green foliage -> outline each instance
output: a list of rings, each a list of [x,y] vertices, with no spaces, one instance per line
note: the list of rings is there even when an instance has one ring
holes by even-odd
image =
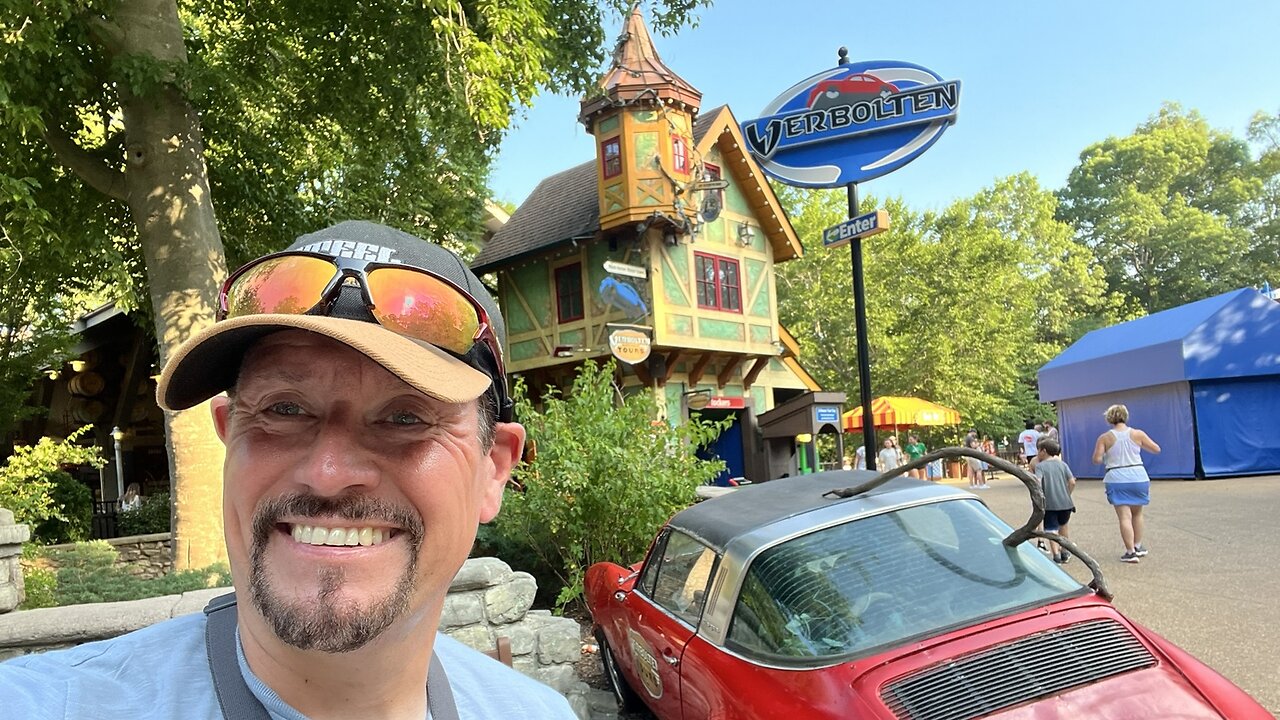
[[[90,465],[98,469],[104,465],[97,447],[81,447],[75,443],[92,427],[86,425],[63,440],[41,438],[35,446],[18,446],[0,469],[0,506],[12,510],[18,523],[38,527],[48,520],[55,520],[64,523],[74,523],[55,500],[56,476],[64,465]]]
[[[34,609],[48,607],[53,607],[57,605],[56,593],[57,581],[55,572],[42,563],[41,547],[33,543],[28,543],[23,546],[22,556],[20,561],[24,578],[25,598],[19,609]]]
[[[61,471],[56,471],[50,476],[53,483],[51,498],[54,504],[61,512],[62,518],[49,518],[34,528],[33,535],[36,541],[45,544],[57,544],[87,540],[91,531],[93,510],[93,495],[91,490],[68,473]]]
[[[728,422],[712,423],[693,419],[676,427],[655,419],[659,404],[650,390],[624,396],[613,383],[613,361],[603,367],[587,361],[566,395],[551,390],[536,407],[520,380],[515,387],[516,412],[536,447],[536,460],[519,468],[515,476],[526,488],[524,492],[507,491],[502,512],[482,538],[507,561],[540,577],[554,576],[560,585],[555,602],[560,607],[580,597],[585,569],[599,560],[629,564],[640,560],[655,534],[670,515],[694,502],[696,486],[711,481],[723,468],[723,462],[701,460],[694,452],[716,438]]]
[[[1266,230],[1261,204],[1266,188],[1277,188],[1277,161],[1254,161],[1245,140],[1211,129],[1199,114],[1169,103],[1128,137],[1106,139],[1085,149],[1061,194],[1061,216],[1075,227],[1081,241],[1093,250],[1105,271],[1109,288],[1130,298],[1135,310],[1154,312],[1257,283],[1280,272],[1280,236]],[[1254,120],[1253,135],[1259,142],[1268,137],[1266,116]]]
[[[1115,314],[1116,301],[1105,294],[1101,275],[1090,268],[1090,252],[1073,242],[1071,228],[1055,219],[1056,199],[1027,174],[1002,179],[971,198],[960,199],[940,213],[917,213],[898,198],[885,202],[893,227],[863,244],[873,395],[915,395],[958,409],[966,421],[997,437],[1020,430],[1024,419],[1052,417],[1052,410],[1038,403],[1034,387],[1036,369],[1086,331],[1107,323]],[[818,240],[822,230],[848,217],[844,192],[817,192],[783,188],[778,191],[799,237],[807,243],[805,257],[778,266],[779,316],[800,342],[805,365],[822,387],[858,397],[855,323],[848,248],[825,249]],[[863,202],[862,212],[878,206],[874,198]]]
[[[198,570],[183,571],[148,579],[131,574],[125,567],[116,564],[118,553],[107,541],[77,542],[73,548],[56,551],[46,551],[57,567],[53,597],[57,606],[142,599],[231,584],[230,572],[225,566],[217,565]],[[45,582],[42,578],[37,597],[33,599],[28,579],[28,598],[23,609],[46,605],[36,605],[48,601]]]
[[[170,522],[171,514],[170,495],[166,492],[142,497],[139,508],[120,512],[117,517],[117,528],[121,536],[127,536],[171,532]]]

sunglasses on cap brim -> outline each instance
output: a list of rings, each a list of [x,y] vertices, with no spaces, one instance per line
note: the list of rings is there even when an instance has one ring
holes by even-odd
[[[219,296],[218,320],[262,314],[329,315],[343,286],[354,282],[360,289],[367,309],[382,327],[405,337],[432,345],[462,358],[478,343],[488,348],[493,360],[500,415],[508,401],[502,352],[487,312],[472,295],[447,278],[414,266],[337,257],[301,251],[288,251],[262,257],[239,268],[224,283]]]

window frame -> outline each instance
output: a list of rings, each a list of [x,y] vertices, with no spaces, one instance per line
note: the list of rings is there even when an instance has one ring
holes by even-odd
[[[697,627],[705,610],[709,589],[719,570],[722,555],[712,548],[686,532],[669,527],[664,529],[651,551],[633,587],[639,592],[656,608],[693,628]],[[679,573],[674,582],[680,587],[681,594],[687,591],[695,603],[683,608],[674,607],[668,602],[669,598],[659,598],[658,588],[671,578],[663,574],[667,569],[666,554],[673,537],[677,537],[681,542],[699,550],[697,559],[686,568],[677,566],[674,572]],[[706,573],[706,578],[700,589],[688,585],[695,571]],[[711,558],[709,567],[701,565],[709,553]]]
[[[695,252],[695,291],[698,308],[738,314],[743,314],[741,264],[738,259],[702,252]],[[713,264],[713,280],[710,284],[713,291],[714,304],[703,304],[702,288],[708,284],[703,278],[700,265],[702,260],[710,260]],[[721,268],[722,265],[733,265],[735,277],[737,281],[737,285],[728,285],[723,282],[724,273]],[[725,307],[724,298],[724,290],[729,287],[733,288],[736,299],[736,308]]]
[[[672,147],[673,171],[687,176],[690,172],[689,142],[682,136],[672,135]]]
[[[601,143],[601,155],[602,175],[604,179],[610,179],[622,175],[622,163],[620,141],[620,135],[605,139]],[[613,161],[613,167],[611,173],[611,161]],[[611,148],[613,152],[611,156],[610,152]]]
[[[584,284],[582,280],[582,263],[578,261],[558,267],[553,270],[553,280],[555,295],[557,322],[561,324],[582,320],[585,316],[585,305]],[[562,278],[574,277],[576,284],[576,291],[577,315],[566,317],[563,313],[564,309],[563,301],[571,295],[562,291]]]

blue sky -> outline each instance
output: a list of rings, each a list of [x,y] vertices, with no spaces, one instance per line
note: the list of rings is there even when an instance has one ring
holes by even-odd
[[[653,37],[663,61],[702,92],[704,109],[729,104],[740,122],[754,117],[774,97],[798,81],[836,64],[838,46],[848,46],[851,60],[890,59],[917,63],[963,83],[958,121],[927,153],[897,172],[864,184],[862,192],[881,197],[900,195],[916,208],[941,208],[954,199],[973,194],[997,178],[1027,169],[1048,188],[1060,188],[1084,148],[1107,137],[1127,135],[1169,100],[1200,111],[1214,127],[1242,136],[1254,112],[1280,113],[1280,2],[1269,0],[1198,2],[1023,0],[1019,2],[927,2],[918,0],[872,3],[824,0],[720,0],[698,13],[699,27],[683,29],[676,37]],[[490,181],[495,198],[520,204],[543,177],[595,157],[592,139],[577,122],[578,99],[543,94],[504,139]],[[615,17],[607,31],[616,38],[620,20]]]

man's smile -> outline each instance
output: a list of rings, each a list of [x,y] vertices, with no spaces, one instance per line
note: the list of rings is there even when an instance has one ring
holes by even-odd
[[[364,526],[325,526],[295,523],[287,523],[276,526],[291,535],[295,542],[312,545],[347,546],[369,546],[378,545],[391,538],[398,532],[391,528]]]

